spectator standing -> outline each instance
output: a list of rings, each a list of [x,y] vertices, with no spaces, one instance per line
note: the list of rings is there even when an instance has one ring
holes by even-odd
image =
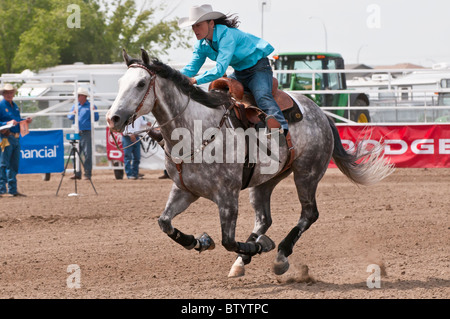
[[[80,87],[77,92],[78,96],[78,105],[73,105],[68,116],[68,118],[74,122],[75,120],[75,115],[76,111],[75,106],[77,106],[78,114],[78,120],[80,139],[80,152],[84,157],[84,179],[90,180],[92,175],[92,139],[91,116],[91,106],[95,111],[98,108],[94,105],[92,106],[88,99],[89,94],[86,88]],[[81,167],[79,172],[78,170],[77,172],[75,162],[74,165],[75,169],[75,173],[70,179],[81,179]],[[99,120],[99,116],[98,112],[94,112],[94,120],[97,121]]]
[[[32,122],[31,118],[22,119],[20,115],[20,111],[17,105],[13,100],[16,90],[11,84],[5,84],[1,92],[4,98],[0,103],[0,126],[11,126],[0,131],[1,146],[0,157],[0,195],[6,194],[6,192],[13,196],[27,196],[17,191],[17,175],[19,170],[20,154],[20,127],[19,123],[25,120],[28,125]]]
[[[143,177],[143,175],[139,173],[139,169],[141,154],[141,144],[140,137],[138,133],[140,131],[146,130],[152,124],[145,120],[143,116],[137,118],[133,123],[128,125],[125,129],[123,133],[122,144],[124,152],[124,166],[126,175],[128,179],[138,179]]]

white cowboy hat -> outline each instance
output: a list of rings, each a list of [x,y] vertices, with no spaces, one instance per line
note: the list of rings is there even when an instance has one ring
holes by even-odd
[[[77,91],[78,96],[79,95],[82,95],[89,96],[89,93],[87,89],[83,87],[79,87]]]
[[[2,89],[0,89],[0,94],[3,94],[4,91],[12,91],[16,92],[17,91],[15,87],[12,85],[8,83],[4,85]]]
[[[205,5],[191,7],[189,17],[180,18],[178,22],[178,27],[183,28],[188,27],[200,22],[222,18],[227,16],[221,12],[213,11],[212,6],[208,4],[203,4]]]

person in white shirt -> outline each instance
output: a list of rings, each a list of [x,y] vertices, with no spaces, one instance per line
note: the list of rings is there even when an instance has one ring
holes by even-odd
[[[129,124],[125,129],[123,133],[122,144],[124,152],[124,168],[128,179],[139,179],[143,177],[143,175],[139,173],[139,169],[141,154],[141,143],[139,134],[136,133],[147,129],[152,124],[145,120],[143,115],[135,120],[133,124]]]

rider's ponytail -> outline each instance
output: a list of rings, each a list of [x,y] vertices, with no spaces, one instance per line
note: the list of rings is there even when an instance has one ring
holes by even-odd
[[[222,18],[216,19],[214,21],[215,25],[222,24],[220,25],[224,25],[230,28],[238,28],[240,23],[238,16],[234,15],[236,14],[230,14],[232,15],[228,15]]]

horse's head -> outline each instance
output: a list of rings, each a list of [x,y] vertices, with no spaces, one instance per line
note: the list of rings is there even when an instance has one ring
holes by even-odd
[[[147,114],[151,112],[157,99],[155,95],[155,75],[145,66],[150,64],[150,60],[146,51],[142,49],[142,62],[136,59],[132,59],[123,49],[123,58],[128,67],[128,71],[119,79],[119,88],[117,96],[114,102],[106,115],[106,119],[109,127],[112,131],[122,132],[127,125],[134,121],[139,116]]]

